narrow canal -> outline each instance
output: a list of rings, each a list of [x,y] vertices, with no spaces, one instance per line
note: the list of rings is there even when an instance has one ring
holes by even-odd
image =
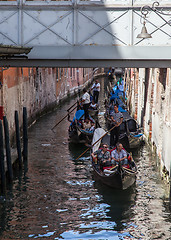
[[[76,239],[97,240],[134,239],[171,239],[171,219],[168,207],[168,188],[161,182],[156,165],[156,161],[149,150],[148,146],[144,146],[139,150],[133,153],[134,158],[138,166],[138,173],[136,183],[133,187],[124,191],[115,190],[94,181],[89,156],[88,154],[76,161],[76,157],[85,149],[78,145],[74,146],[68,145],[68,134],[67,130],[70,123],[66,120],[57,127],[54,134],[50,129],[66,114],[66,110],[74,103],[74,100],[64,103],[63,107],[39,119],[29,130],[29,151],[28,168],[17,174],[14,181],[13,186],[10,186],[5,197],[0,197],[0,239]],[[104,94],[102,90],[100,99],[102,104]],[[101,86],[104,87],[104,79],[101,79]],[[100,117],[102,121],[103,112]]]

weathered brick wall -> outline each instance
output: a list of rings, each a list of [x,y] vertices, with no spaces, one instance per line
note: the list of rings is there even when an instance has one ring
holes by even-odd
[[[52,71],[48,69],[28,68],[22,69],[24,68],[11,68],[3,72],[3,101],[4,115],[6,115],[9,123],[10,130],[14,130],[14,112],[16,109],[19,113],[19,117],[20,123],[22,120],[22,111],[23,107],[27,107],[28,117],[29,118],[33,117],[34,118],[36,114],[50,104],[56,101],[55,83],[53,78]]]
[[[171,131],[171,119],[170,115],[171,109],[171,72],[168,68],[166,73],[166,69],[156,69],[156,76],[154,84],[154,101],[153,105],[152,124],[152,141],[153,145],[155,145],[157,153],[161,161],[161,169],[163,170],[165,166],[168,172],[169,171],[170,173],[170,165],[171,161],[170,156]]]
[[[128,98],[130,101],[128,105],[131,106],[130,110],[133,116],[137,119],[138,123],[144,127],[144,131],[148,141],[150,142],[153,150],[155,150],[160,160],[161,166],[161,170],[166,169],[170,172],[170,154],[171,132],[171,69],[130,69],[129,72],[134,72],[134,76],[131,77],[131,74],[126,81],[130,83],[129,94],[133,96]],[[138,83],[138,88],[136,87]]]
[[[76,68],[69,69],[65,68],[11,68],[1,71],[1,79],[3,83],[3,87],[0,91],[1,107],[3,108],[3,112],[7,117],[9,124],[10,133],[12,134],[14,131],[15,122],[14,124],[14,113],[16,109],[19,113],[19,120],[22,124],[22,113],[23,107],[27,107],[28,118],[33,120],[37,115],[42,114],[43,111],[46,111],[53,107],[57,105],[59,101],[66,97],[70,93],[74,93],[74,91],[78,91],[78,88],[82,88],[84,84],[87,84],[87,82],[92,80],[93,73],[93,69],[89,68],[86,69]]]

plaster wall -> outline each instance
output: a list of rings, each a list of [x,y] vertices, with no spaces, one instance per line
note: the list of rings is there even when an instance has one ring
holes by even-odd
[[[30,68],[32,69],[25,69],[23,74],[23,69],[10,69],[4,72],[3,77],[3,102],[4,114],[7,117],[9,125],[9,129],[12,130],[14,129],[14,113],[16,109],[19,114],[19,119],[22,123],[22,113],[23,107],[27,107],[28,118],[34,118],[36,114],[50,104],[56,102],[56,97],[55,82],[53,78],[52,71],[40,69]]]
[[[143,126],[145,135],[147,140],[150,144],[152,146],[152,150],[155,150],[159,158],[160,162],[161,169],[161,173],[169,173],[171,176],[170,167],[171,163],[170,155],[171,133],[171,69],[161,69],[156,68],[152,69],[134,69],[135,75],[138,75],[138,98],[132,98],[131,103],[133,107],[131,110],[132,117],[137,110],[137,122]],[[135,96],[137,88],[133,87],[135,88],[131,88],[132,96]],[[134,81],[132,85],[135,86],[136,77],[130,80]],[[149,71],[149,75],[147,76],[148,71]]]
[[[163,132],[163,140],[162,144],[163,142],[162,155],[162,161],[163,161],[165,166],[167,170],[170,174],[171,177],[170,169],[171,165],[170,153],[171,145],[170,146],[171,142],[171,123],[166,123],[165,125],[164,123]]]
[[[145,73],[145,69],[140,68],[139,71],[139,75],[138,90],[138,102],[137,117],[138,124],[142,126],[142,114],[144,103],[144,85],[145,77],[144,79]]]
[[[15,110],[17,110],[19,114],[19,121],[22,126],[22,115],[23,107],[27,107],[27,113],[29,121],[31,122],[39,115],[43,114],[43,112],[48,111],[56,106],[59,102],[59,101],[72,94],[75,93],[89,82],[92,81],[93,71],[92,67],[88,69],[74,68],[71,69],[63,68],[10,68],[3,71],[2,79],[3,85],[2,89],[0,91],[1,106],[3,109],[3,114],[7,117],[9,126],[10,134],[13,135],[15,129],[14,114]]]

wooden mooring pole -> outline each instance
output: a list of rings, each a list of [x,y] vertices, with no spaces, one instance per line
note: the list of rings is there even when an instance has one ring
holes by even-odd
[[[1,181],[1,193],[4,193],[6,188],[6,181],[5,172],[4,157],[4,151],[3,136],[3,129],[2,122],[0,119],[0,175],[1,179],[0,177]]]
[[[23,160],[26,161],[27,161],[28,157],[28,134],[27,130],[28,126],[27,119],[27,111],[26,107],[23,107]]]
[[[22,158],[21,149],[20,136],[19,121],[18,117],[18,113],[19,112],[15,111],[15,124],[16,136],[16,140],[17,152],[18,156],[19,168],[22,168]]]
[[[8,173],[8,177],[9,181],[12,181],[13,179],[13,172],[12,167],[11,152],[10,146],[9,131],[8,122],[6,118],[6,116],[3,116],[4,129],[5,137],[5,141],[6,153],[7,167]]]

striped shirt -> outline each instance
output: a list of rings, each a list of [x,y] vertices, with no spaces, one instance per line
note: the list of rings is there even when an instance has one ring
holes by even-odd
[[[123,114],[120,112],[114,113],[116,112],[112,112],[110,116],[113,116],[114,120],[118,123],[120,122],[121,118],[123,118]],[[116,124],[115,122],[114,124]]]

